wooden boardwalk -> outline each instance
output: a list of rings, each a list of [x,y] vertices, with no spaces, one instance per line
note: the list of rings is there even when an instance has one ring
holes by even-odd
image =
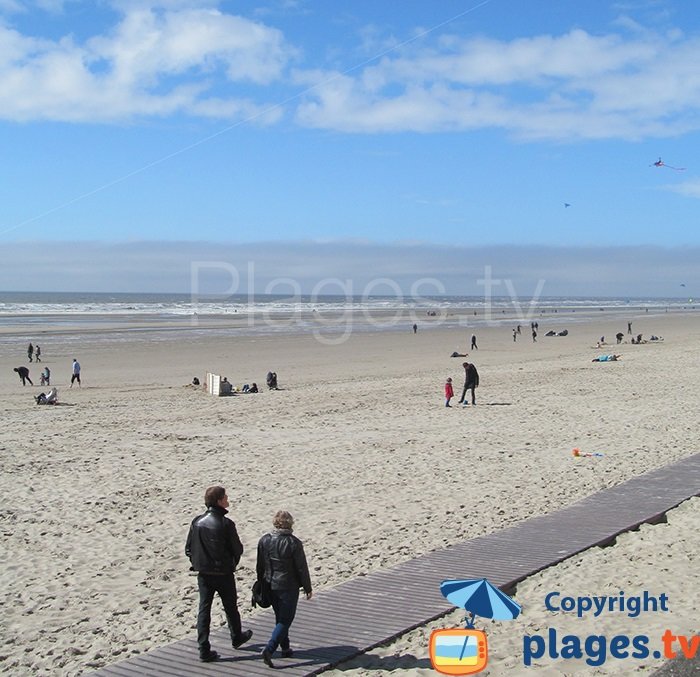
[[[602,491],[554,513],[528,519],[514,526],[495,533],[479,537],[355,579],[315,594],[312,601],[301,600],[291,634],[295,657],[288,659],[274,658],[275,666],[291,677],[314,675],[445,614],[453,608],[440,594],[439,585],[443,579],[484,577],[505,590],[532,574],[593,546],[608,544],[619,534],[637,528],[640,524],[662,521],[666,512],[690,497],[700,495],[700,453],[678,462],[645,474],[613,488]],[[239,651],[232,650],[227,629],[212,631],[211,646],[223,659],[210,665],[199,662],[194,630],[191,637],[100,669],[92,674],[102,677],[217,675],[232,677],[270,676],[270,670],[262,662],[259,655],[274,626],[271,610],[267,610],[244,622],[254,633],[252,640]],[[248,591],[244,589],[239,596],[247,602]]]

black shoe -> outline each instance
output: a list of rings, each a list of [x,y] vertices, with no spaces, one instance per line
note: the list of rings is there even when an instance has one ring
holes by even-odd
[[[209,653],[202,655],[200,655],[200,661],[205,662],[214,662],[218,660],[220,656],[219,655],[216,651],[209,651]]]
[[[264,662],[268,667],[273,668],[274,668],[274,665],[272,661],[272,655],[270,651],[266,648],[262,651],[261,655]]]
[[[237,649],[247,642],[251,638],[253,634],[252,630],[246,630],[241,632],[241,633],[236,639],[232,641],[233,648]]]
[[[294,651],[290,648],[286,649],[281,650],[281,657],[284,658],[292,658],[294,655]]]

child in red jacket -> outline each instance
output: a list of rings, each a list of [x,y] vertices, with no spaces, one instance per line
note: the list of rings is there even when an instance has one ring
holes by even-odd
[[[454,395],[453,387],[451,378],[447,378],[444,389],[446,401],[445,406],[447,407],[451,407],[450,402],[451,399]]]

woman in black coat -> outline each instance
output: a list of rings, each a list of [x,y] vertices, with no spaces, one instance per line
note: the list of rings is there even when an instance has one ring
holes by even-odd
[[[310,577],[302,542],[292,533],[294,520],[288,511],[278,511],[273,518],[274,531],[263,536],[258,543],[257,558],[257,576],[259,581],[265,581],[269,587],[272,606],[274,610],[276,623],[269,641],[262,652],[262,658],[268,667],[273,667],[272,656],[279,645],[282,657],[290,657],[294,654],[290,647],[289,630],[295,615],[299,597],[299,591],[302,587],[308,600],[312,598],[312,590]]]

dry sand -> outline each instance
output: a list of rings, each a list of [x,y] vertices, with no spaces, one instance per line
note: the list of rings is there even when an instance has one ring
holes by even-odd
[[[465,352],[471,328],[357,333],[339,345],[326,345],[309,336],[207,336],[139,333],[115,342],[99,332],[69,342],[36,332],[63,405],[38,408],[31,399],[41,387],[22,387],[11,368],[25,363],[25,337],[0,344],[2,547],[0,567],[3,612],[0,669],[13,674],[78,674],[174,640],[195,636],[196,585],[183,552],[188,523],[202,508],[203,488],[216,482],[228,487],[232,514],[247,549],[237,575],[240,589],[248,591],[253,579],[255,544],[278,508],[295,514],[298,535],[304,540],[316,590],[569,504],[585,496],[696,452],[700,315],[653,315],[633,317],[635,331],[665,336],[661,344],[611,346],[607,352],[622,352],[620,363],[591,364],[596,337],[626,330],[626,318],[571,325],[568,338],[544,338],[551,325],[540,321],[539,343],[533,344],[525,327],[520,341],[513,344],[510,325],[478,330],[480,349],[471,355],[481,375],[477,407],[445,409],[441,390],[448,375],[461,391],[462,360],[448,357],[455,350]],[[691,552],[666,550],[655,526],[629,536],[630,551],[618,546],[602,551],[609,575],[584,559],[559,565],[567,590],[604,594],[609,585],[630,591],[696,585],[696,507],[679,511],[685,526],[671,540],[692,545]],[[269,368],[278,372],[282,390],[217,399],[184,385],[212,369],[238,384],[263,381]],[[520,585],[516,598],[528,608],[520,626],[503,628],[503,638],[552,624],[540,598],[549,583],[546,572]],[[368,674],[434,674],[427,667],[401,664],[394,651],[426,656],[424,633],[402,639]],[[514,644],[507,659],[497,639],[492,647],[491,674],[517,674],[523,650]],[[697,617],[698,597],[677,595],[672,609],[680,615],[676,630],[698,631],[683,620]],[[83,365],[83,388],[67,389],[72,356]],[[606,454],[602,458],[573,460],[571,448]],[[642,535],[650,542],[639,559],[634,555]],[[212,625],[225,622],[217,605]],[[30,364],[37,384],[39,369]]]

